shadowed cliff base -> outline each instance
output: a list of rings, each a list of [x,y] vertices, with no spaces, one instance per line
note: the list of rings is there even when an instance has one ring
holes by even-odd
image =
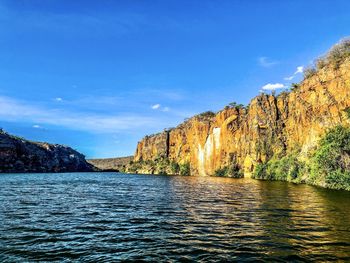
[[[205,176],[225,176],[238,177],[242,176],[275,180],[284,180],[302,183],[310,183],[325,187],[349,190],[349,170],[348,159],[350,146],[349,141],[342,141],[342,136],[346,137],[348,132],[349,120],[348,116],[350,104],[350,39],[344,39],[333,47],[326,55],[316,60],[313,67],[307,68],[304,73],[304,79],[298,84],[293,83],[291,89],[277,94],[267,94],[263,93],[251,100],[250,104],[246,106],[233,103],[216,113],[209,111],[195,116],[187,120],[175,128],[167,129],[160,133],[143,138],[138,144],[133,162],[125,167],[125,172],[142,173],[153,173],[180,174],[178,167],[185,166],[190,170],[187,174]],[[337,152],[334,163],[324,163],[327,156]],[[329,137],[333,138],[333,142],[325,143]],[[325,147],[330,154],[324,153]],[[281,172],[284,176],[275,176]],[[273,169],[282,170],[276,173]]]
[[[126,157],[109,158],[93,159],[88,159],[87,162],[96,167],[102,171],[114,171],[118,172],[120,171],[124,171],[126,166],[132,162],[134,157],[132,156],[128,156]]]

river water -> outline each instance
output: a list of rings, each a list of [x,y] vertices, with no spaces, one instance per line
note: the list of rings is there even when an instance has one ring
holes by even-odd
[[[132,261],[169,262],[184,261],[207,262],[236,261],[324,261],[339,260],[350,261],[350,192],[328,190],[305,185],[298,185],[282,182],[270,182],[247,179],[233,179],[227,178],[131,175],[111,173],[69,173],[65,174],[0,174],[0,262],[49,261],[65,262],[78,261],[91,262]]]

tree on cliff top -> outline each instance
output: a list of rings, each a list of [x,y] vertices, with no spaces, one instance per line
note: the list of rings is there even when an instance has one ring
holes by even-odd
[[[201,113],[195,116],[196,117],[200,119],[203,119],[215,117],[215,113],[212,111],[207,111],[202,113]]]
[[[244,108],[244,105],[243,104],[239,104],[235,102],[232,102],[228,104],[229,107],[239,109]]]

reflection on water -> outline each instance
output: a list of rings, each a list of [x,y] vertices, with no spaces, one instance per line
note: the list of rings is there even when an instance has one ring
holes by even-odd
[[[12,174],[0,175],[0,261],[29,261],[33,260],[82,261],[158,260],[167,261],[234,261],[279,260],[283,261],[350,260],[350,192],[326,190],[305,185],[297,185],[280,182],[268,182],[245,179],[128,175],[108,173],[74,173],[72,174]]]

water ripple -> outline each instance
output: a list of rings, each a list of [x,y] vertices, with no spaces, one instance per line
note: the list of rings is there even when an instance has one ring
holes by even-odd
[[[0,262],[46,261],[67,262],[75,261],[92,262],[130,261],[201,262],[244,261],[248,262],[263,261],[287,262],[322,261],[350,261],[350,193],[343,191],[332,191],[304,185],[296,185],[280,182],[266,182],[244,179],[128,175],[109,173],[75,173],[71,174],[0,174]]]

